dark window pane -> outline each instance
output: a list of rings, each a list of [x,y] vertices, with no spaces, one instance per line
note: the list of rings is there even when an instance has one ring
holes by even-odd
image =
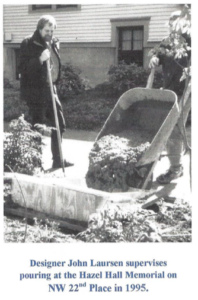
[[[56,5],[56,8],[78,8],[78,5]]]
[[[32,10],[36,10],[45,9],[51,9],[52,7],[52,5],[32,5]]]

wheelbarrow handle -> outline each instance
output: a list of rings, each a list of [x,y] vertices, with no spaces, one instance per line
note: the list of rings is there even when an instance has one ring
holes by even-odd
[[[155,70],[155,68],[151,68],[151,71],[149,76],[147,82],[146,88],[151,89],[153,85]]]

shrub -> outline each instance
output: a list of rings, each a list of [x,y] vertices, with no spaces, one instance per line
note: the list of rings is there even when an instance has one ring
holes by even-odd
[[[119,65],[114,65],[110,66],[110,68],[108,72],[109,78],[109,80],[115,93],[117,93],[121,94],[126,91],[133,88],[139,87],[143,87],[145,88],[147,83],[148,77],[151,71],[147,69],[147,70],[142,67],[139,66],[134,63],[128,65],[124,62],[123,61],[118,64]],[[162,76],[158,73],[156,73],[155,78],[154,86],[152,86],[157,88],[162,86]]]
[[[100,129],[106,120],[111,110],[106,103],[106,99],[91,99],[88,96],[84,101],[80,101],[81,99],[84,100],[84,97],[80,99],[78,98],[68,101],[66,106],[63,103],[64,114],[66,121],[66,126],[69,128],[75,129],[90,130],[96,130]],[[90,103],[89,101],[87,99],[90,99]]]
[[[12,88],[7,88],[5,89],[4,90],[4,120],[6,121],[10,121],[14,119],[19,118],[23,113],[25,116],[25,117],[28,121],[30,120],[29,111],[27,104],[23,101],[20,100],[20,91],[16,89]]]
[[[103,209],[99,212],[91,215],[88,226],[89,226],[87,230],[77,235],[76,238],[81,240],[85,242],[93,242],[97,243],[106,242],[141,242],[140,237],[144,234],[149,236],[151,231],[149,225],[145,224],[145,219],[155,221],[151,211],[147,210],[140,209],[134,212],[131,208],[127,207],[125,208],[117,206],[112,206]],[[148,241],[153,242],[158,241],[158,237],[157,234]]]
[[[9,172],[9,168],[7,166],[11,167],[13,171],[26,174],[33,175],[37,168],[42,168],[42,143],[41,134],[32,130],[30,124],[24,120],[24,116],[23,115],[16,120],[13,120],[10,124],[10,132],[5,135],[4,144],[4,169]]]
[[[5,77],[4,78],[3,87],[5,88],[3,89],[12,88],[12,84],[11,84],[9,79]]]
[[[164,205],[162,200],[162,204],[158,206],[160,211],[154,214],[152,210],[148,209],[141,209],[140,204],[134,203],[129,205],[125,204],[121,206],[111,204],[105,207],[96,213],[92,214],[89,218],[88,229],[80,233],[76,237],[77,240],[81,240],[85,242],[103,243],[104,242],[180,242],[191,242],[192,236],[192,209],[189,203],[181,204],[174,204],[171,208]]]
[[[81,79],[80,73],[81,75],[81,71],[79,68],[75,67],[68,63],[61,67],[61,77],[58,86],[58,92],[61,99],[67,99],[67,98],[78,94],[83,92],[84,90],[88,88],[88,81],[82,78]]]

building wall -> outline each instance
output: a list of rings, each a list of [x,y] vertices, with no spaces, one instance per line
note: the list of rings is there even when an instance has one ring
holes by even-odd
[[[68,11],[64,10],[54,11],[46,11],[29,12],[29,5],[4,5],[4,13],[3,17],[4,23],[4,34],[12,34],[12,39],[11,43],[20,43],[24,37],[32,33],[35,29],[38,18],[43,14],[49,13],[56,18],[58,25],[56,32],[57,37],[63,42],[75,43],[77,42],[81,43],[88,42],[111,42],[111,19],[120,18],[128,18],[151,17],[149,25],[149,32],[148,41],[159,41],[168,34],[168,30],[165,25],[172,11],[177,10],[179,6],[178,4],[97,4],[90,5],[86,4],[82,4],[80,10],[76,11]]]
[[[90,86],[94,87],[96,85],[108,80],[108,76],[107,74],[110,66],[116,63],[116,59],[115,48],[109,47],[87,47],[86,44],[82,47],[68,47],[67,45],[61,44],[60,48],[61,64],[70,63],[77,67],[82,71],[81,76],[89,81]],[[4,77],[9,79],[11,81],[15,81],[16,68],[15,61],[15,55],[13,47],[9,47],[12,45],[4,45]],[[151,48],[144,48],[144,61],[146,66],[148,65],[149,61],[148,53]],[[19,43],[15,46],[19,49]]]
[[[3,57],[4,59],[4,77],[9,79],[11,81],[15,81],[16,79],[16,64],[15,51],[13,47],[7,46],[4,45]]]
[[[63,64],[68,62],[82,70],[82,77],[88,79],[91,86],[94,86],[108,79],[107,73],[110,66],[115,63],[114,59],[115,55],[115,49],[108,47],[86,47],[86,45],[83,47],[64,47],[64,45],[60,47],[61,63]]]

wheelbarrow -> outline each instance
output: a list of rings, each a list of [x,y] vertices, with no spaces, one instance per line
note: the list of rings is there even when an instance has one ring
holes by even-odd
[[[152,80],[150,77],[154,77],[154,71],[152,69],[146,88],[137,88],[131,89],[124,93],[119,99],[117,103],[107,119],[104,125],[96,138],[97,141],[104,136],[112,134],[122,136],[122,133],[129,129],[132,132],[137,130],[138,127],[139,132],[143,134],[148,133],[146,140],[141,142],[151,142],[149,147],[136,164],[134,170],[133,174],[129,179],[127,183],[130,187],[142,189],[148,189],[152,181],[152,176],[153,170],[170,136],[173,129],[176,124],[181,112],[181,108],[178,102],[177,96],[173,91],[167,90],[152,89],[147,87],[152,86]]]

